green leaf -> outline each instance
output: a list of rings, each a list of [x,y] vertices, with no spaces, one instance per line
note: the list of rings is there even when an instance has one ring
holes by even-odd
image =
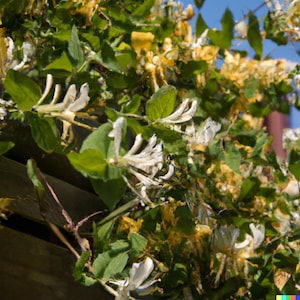
[[[7,93],[9,93],[13,100],[18,106],[20,110],[28,111],[32,109],[32,108],[38,101],[41,96],[41,89],[31,78],[20,72],[10,69],[7,73],[7,75],[4,82],[4,86]]]
[[[99,222],[98,223],[99,226],[104,224],[108,222],[130,210],[135,206],[139,204],[140,200],[137,198],[130,201],[131,202],[126,203],[123,205],[114,210],[107,216]]]
[[[114,88],[116,89],[120,89],[122,90],[126,88],[130,85],[130,79],[127,74],[122,74],[118,72],[107,72],[107,76],[108,76],[106,81],[109,86]]]
[[[59,153],[63,152],[63,148],[60,142],[60,135],[55,123],[55,119],[48,117],[40,117],[37,113],[28,112],[28,119],[31,130],[32,136],[35,141],[41,149],[48,153],[55,152]]]
[[[97,150],[93,149],[87,149],[82,152],[78,153],[71,151],[67,156],[69,160],[75,169],[76,169],[85,176],[90,178],[99,179],[106,178],[107,166],[106,162],[102,154],[102,153]]]
[[[100,253],[94,261],[92,265],[93,271],[96,276],[101,278],[103,275],[106,268],[107,267],[110,260],[110,258],[109,251],[107,251],[103,253]]]
[[[198,39],[201,35],[208,27],[203,18],[201,14],[199,13],[197,18],[196,25],[196,36]]]
[[[113,157],[114,153],[114,143],[112,139],[108,136],[109,133],[112,129],[112,124],[108,123],[106,123],[100,126],[87,137],[84,141],[81,148],[80,152],[82,152],[88,149],[92,149],[97,150],[103,155],[103,158],[108,159]]]
[[[39,197],[42,198],[44,194],[45,190],[43,185],[37,175],[37,167],[35,161],[31,159],[30,158],[27,162],[27,174],[31,181]]]
[[[90,255],[89,251],[84,251],[76,262],[75,266],[73,270],[72,274],[75,279],[80,281],[81,277],[82,279],[83,272],[85,268],[85,265],[88,260],[90,256]]]
[[[197,75],[207,71],[208,66],[206,62],[202,60],[197,60],[199,61],[190,61],[185,64],[182,65],[181,73],[182,77],[182,79],[189,80],[190,80]]]
[[[127,106],[124,106],[124,113],[131,113],[133,114],[137,112],[140,107],[142,98],[141,96],[136,94],[136,95],[133,96],[130,102],[125,105]]]
[[[99,196],[101,199],[109,209],[111,211],[113,210],[116,204],[120,201],[126,190],[126,184],[121,176],[120,178],[111,179],[106,181],[102,180],[92,180],[92,184],[95,191]]]
[[[288,39],[285,33],[286,32],[281,31],[280,24],[271,14],[270,10],[266,16],[265,15],[264,22],[264,29],[266,34],[266,38],[271,40],[277,44],[278,45],[285,45],[288,43]]]
[[[293,271],[294,272],[296,267],[299,262],[299,259],[294,256],[291,252],[287,251],[281,251],[283,252],[275,253],[273,261],[274,265],[275,265],[279,268],[291,268]]]
[[[197,8],[200,9],[201,9],[201,8],[203,5],[205,1],[206,0],[194,0],[194,2]]]
[[[158,90],[155,94],[152,95],[151,99],[147,102],[146,109],[146,114],[149,119],[153,121],[169,116],[173,111],[174,109],[176,98],[176,88],[172,86],[168,85],[167,85]]]
[[[16,145],[13,142],[9,141],[0,141],[0,155],[4,154],[5,153],[14,147]]]
[[[95,247],[97,250],[97,252],[103,252],[108,245],[112,230],[114,226],[114,222],[112,221],[105,223],[97,229],[96,238]]]
[[[121,253],[116,256],[112,258],[111,259],[105,269],[104,273],[102,277],[104,280],[108,280],[108,279],[112,278],[119,273],[121,273],[124,269],[127,263],[129,257],[127,253]]]
[[[194,222],[193,217],[190,210],[188,206],[178,206],[175,211],[174,214],[178,219],[177,223],[176,224],[176,230],[180,232],[182,232],[186,234],[192,234],[194,231]]]
[[[214,30],[216,31],[210,30],[208,34],[208,35],[211,40],[215,45],[220,47],[221,48],[229,48],[231,45],[233,37],[234,20],[231,11],[227,8],[222,18],[222,30],[220,31]]]
[[[73,66],[68,57],[66,53],[67,52],[63,52],[61,56],[57,59],[53,61],[53,62],[46,66],[45,70],[64,70],[70,73],[73,71]]]
[[[133,11],[131,15],[135,17],[140,17],[138,18],[147,17],[150,13],[150,11],[153,6],[155,2],[155,0],[145,0],[139,5],[137,9]]]
[[[93,268],[94,274],[98,277],[104,279],[102,280],[107,280],[111,278],[115,275],[122,272],[126,265],[128,260],[128,254],[124,253],[124,252],[112,257],[111,256],[109,251],[108,251],[98,255],[96,259],[94,261],[92,266]]]
[[[263,45],[262,38],[259,27],[259,23],[257,18],[254,14],[250,13],[249,16],[248,30],[247,35],[248,41],[250,45],[259,57],[262,57],[263,51]]]
[[[74,25],[73,25],[71,33],[70,40],[68,46],[68,51],[71,57],[76,68],[78,68],[81,66],[84,61],[84,57],[83,52],[81,48],[80,41],[77,32],[76,26]]]
[[[246,202],[252,199],[257,193],[259,189],[260,185],[260,181],[258,178],[254,177],[249,177],[247,178],[246,178],[241,187],[241,189],[239,199]]]
[[[256,140],[256,143],[251,154],[251,157],[254,157],[261,154],[265,145],[266,144],[268,140],[267,138],[267,134],[263,132],[264,133],[259,134]]]
[[[291,172],[299,182],[300,180],[300,161],[294,163],[290,165],[289,164],[289,168]]]
[[[54,38],[64,42],[68,42],[70,41],[71,31],[72,30],[62,30],[64,31],[60,31],[56,32],[52,35]]]
[[[241,162],[241,154],[239,150],[237,149],[233,143],[227,142],[225,146],[224,160],[227,165],[234,171],[239,174],[240,174],[240,169],[239,169]]]
[[[231,46],[231,44],[233,37],[233,31],[235,23],[234,20],[233,16],[231,11],[227,8],[222,18],[222,30],[223,36],[224,42],[223,40],[224,46],[222,47],[226,47],[226,48]]]
[[[129,244],[127,241],[123,240],[119,240],[115,241],[115,242],[111,244],[111,248],[110,253],[113,254],[117,254],[121,252],[124,252],[128,250],[130,245]]]
[[[248,99],[251,98],[255,97],[257,93],[258,83],[257,79],[253,77],[250,77],[245,81],[244,90],[245,95]]]
[[[112,71],[120,72],[121,70],[121,68],[115,56],[115,52],[113,48],[106,42],[104,42],[102,47],[101,50],[101,57],[102,65],[108,69]]]
[[[131,246],[130,253],[132,257],[134,257],[143,253],[146,248],[148,241],[146,238],[141,235],[137,233],[131,233],[129,237],[129,239]]]

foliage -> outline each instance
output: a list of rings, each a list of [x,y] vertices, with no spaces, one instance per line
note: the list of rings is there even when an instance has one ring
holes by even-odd
[[[0,71],[4,90],[0,113],[3,121],[13,118],[29,125],[33,139],[44,152],[65,155],[76,170],[91,180],[95,192],[108,209],[108,215],[92,227],[93,239],[77,237],[81,251],[72,276],[87,286],[99,282],[118,299],[140,298],[151,299],[238,299],[273,298],[277,293],[295,294],[299,285],[299,234],[299,167],[300,161],[299,132],[286,131],[284,141],[290,157],[286,163],[277,157],[271,145],[271,139],[262,123],[263,118],[274,111],[286,113],[295,96],[292,78],[299,85],[298,69],[286,60],[274,60],[263,55],[264,40],[270,39],[279,45],[298,40],[300,1],[292,1],[282,6],[277,2],[265,1],[270,11],[261,22],[252,11],[235,25],[229,8],[225,11],[221,21],[221,30],[208,29],[200,9],[205,1],[194,1],[199,10],[194,37],[189,21],[194,15],[192,5],[184,9],[179,3],[150,0],[38,1],[22,0],[17,7],[10,1],[0,1],[2,27],[0,41]],[[246,52],[232,47],[234,39],[247,39],[256,54],[254,58],[248,57]],[[29,171],[36,187],[42,188],[33,167]],[[10,141],[2,141],[1,154],[15,145]],[[86,134],[83,139],[76,132],[81,127]]]

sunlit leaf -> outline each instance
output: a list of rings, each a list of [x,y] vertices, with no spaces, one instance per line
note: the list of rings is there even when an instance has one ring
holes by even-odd
[[[129,257],[127,253],[121,253],[116,256],[111,258],[103,274],[102,278],[105,280],[111,278],[117,274],[122,272],[124,269],[127,263]]]
[[[107,166],[105,159],[103,157],[102,153],[97,150],[93,149],[87,149],[79,153],[77,153],[73,151],[70,152],[67,156],[73,167],[83,174],[84,176],[88,176],[88,177],[97,179],[100,178],[106,178],[106,174]]]
[[[128,259],[128,254],[124,253],[119,253],[119,254],[115,256],[111,256],[109,251],[99,254],[93,263],[93,270],[96,276],[101,278],[105,280],[107,280],[111,278],[115,275],[123,271],[123,270],[127,263]]]
[[[31,110],[32,108],[38,101],[41,96],[41,89],[31,78],[20,72],[10,69],[8,72],[4,82],[4,85],[7,93],[9,93],[13,100],[18,106],[20,110]]]
[[[246,202],[250,200],[255,196],[259,189],[260,185],[261,184],[259,179],[255,177],[249,177],[245,179],[241,187],[241,189],[239,199]]]
[[[230,47],[232,42],[233,36],[234,21],[233,16],[230,10],[228,9],[227,8],[222,18],[222,29],[221,31],[215,30],[210,30],[208,35],[214,45],[218,46],[222,48],[226,48]]]
[[[82,152],[88,149],[93,149],[97,150],[102,153],[103,157],[106,158],[112,158],[114,153],[114,143],[112,139],[108,136],[109,133],[112,129],[112,124],[108,123],[105,123],[100,126],[89,135],[84,141],[81,148],[80,152]]]
[[[149,119],[153,121],[157,120],[157,119],[166,117],[172,113],[174,109],[176,98],[176,88],[172,86],[164,86],[154,94],[153,94],[151,98],[147,103],[146,110],[146,114]]]
[[[144,0],[141,5],[139,5],[137,9],[132,12],[132,16],[137,17],[147,17],[145,16],[149,15],[150,11],[153,6],[155,2],[155,0]]]
[[[251,77],[245,81],[244,90],[245,95],[247,98],[251,98],[255,97],[257,93],[258,81],[253,77]]]
[[[252,47],[259,57],[262,57],[263,51],[263,46],[261,32],[260,34],[259,22],[257,18],[254,14],[250,13],[249,15],[249,19],[248,30],[247,35],[248,41],[251,47]]]
[[[289,165],[289,168],[291,172],[299,182],[300,180],[300,161],[296,162],[292,164]]]
[[[34,113],[29,112],[28,115],[28,119],[31,129],[32,136],[40,148],[49,153],[54,152],[62,152],[63,148],[61,144],[60,134],[55,123],[55,119],[48,117],[41,117]]]
[[[93,267],[93,271],[96,276],[101,278],[102,277],[103,277],[104,272],[109,263],[110,259],[110,256],[108,251],[107,251],[103,253],[100,253],[94,261],[92,267]]]
[[[68,46],[68,51],[71,57],[76,68],[77,68],[81,66],[84,60],[83,52],[81,48],[80,41],[77,32],[76,26],[74,25],[73,25],[71,33],[70,40]]]
[[[196,25],[196,36],[198,37],[202,36],[201,35],[208,27],[203,18],[201,14],[199,13],[197,18]]]
[[[241,158],[242,158],[241,154],[237,148],[235,147],[233,143],[228,142],[227,144],[226,142],[225,150],[224,159],[227,165],[234,171],[238,173],[241,173],[239,168],[241,163]]]
[[[64,70],[71,73],[73,69],[73,66],[68,57],[66,53],[67,52],[63,52],[61,56],[52,62],[48,65],[47,65],[45,69],[48,70]]]
[[[141,235],[137,233],[131,233],[129,238],[131,246],[130,253],[133,257],[137,255],[138,255],[142,254],[146,247],[148,243],[148,240],[144,237]]]

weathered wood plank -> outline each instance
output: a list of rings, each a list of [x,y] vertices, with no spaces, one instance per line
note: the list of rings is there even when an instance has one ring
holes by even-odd
[[[14,200],[10,202],[9,208],[14,212],[31,219],[43,221],[40,211],[35,191],[31,182],[27,175],[26,166],[4,157],[0,157],[0,197],[4,197],[13,198]],[[80,189],[70,184],[50,176],[45,176],[54,190],[65,209],[72,218],[75,223],[94,212],[104,210],[103,205],[97,196],[95,195]],[[53,223],[61,227],[67,224],[55,202],[48,194],[47,199],[48,209],[47,218]],[[104,216],[100,214],[100,218]]]
[[[106,293],[100,285],[95,285],[90,287],[86,287],[74,281],[71,275],[75,260],[68,250],[31,236],[2,226],[0,226],[0,299],[11,300],[21,299],[26,300],[38,299],[49,300],[69,299],[76,300],[92,300],[96,299],[107,300],[113,299],[110,295]]]

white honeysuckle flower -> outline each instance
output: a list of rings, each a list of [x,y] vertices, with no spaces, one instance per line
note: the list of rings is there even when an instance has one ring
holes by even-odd
[[[283,147],[287,149],[288,148],[293,147],[293,145],[297,145],[298,142],[299,144],[300,132],[300,128],[293,128],[295,129],[289,128],[283,129],[282,140]]]
[[[297,90],[300,90],[300,74],[296,74],[298,75],[295,75],[293,79],[295,86]]]
[[[265,228],[263,225],[259,224],[255,226],[252,222],[249,226],[249,227],[251,230],[253,238],[253,249],[256,250],[261,245],[265,238]]]
[[[113,129],[108,135],[109,137],[114,138],[114,161],[117,162],[118,160],[121,145],[122,137],[122,129],[124,124],[125,118],[123,117],[119,117],[113,124]]]
[[[174,166],[169,166],[168,172],[164,175],[156,177],[157,173],[163,168],[164,160],[163,145],[162,141],[158,142],[158,138],[154,135],[150,138],[147,145],[143,148],[142,147],[144,141],[141,134],[137,134],[131,147],[125,155],[120,156],[120,151],[122,139],[122,130],[125,119],[123,117],[119,117],[113,124],[113,130],[107,135],[114,139],[114,157],[108,161],[110,163],[115,164],[121,167],[125,167],[128,171],[130,173],[136,177],[140,184],[140,191],[141,201],[148,204],[150,201],[146,193],[146,189],[151,186],[157,186],[163,182],[161,181],[170,179],[173,174],[175,169]]]
[[[248,27],[245,21],[246,20],[242,20],[235,24],[235,29],[237,33],[243,37],[246,37],[247,35]]]
[[[227,228],[223,226],[221,226],[221,227],[215,230],[214,231],[212,241],[214,248],[215,252],[221,252],[226,254],[230,254],[234,251],[235,245],[240,233],[239,229],[232,226],[230,226]]]
[[[263,225],[259,225],[261,224],[255,226],[252,222],[249,226],[249,227],[251,231],[252,235],[248,234],[245,235],[245,240],[241,242],[237,243],[235,243],[234,247],[234,251],[236,255],[242,259],[248,258],[249,257],[253,255],[256,249],[258,249],[264,240],[265,238],[265,228]]]
[[[115,299],[118,300],[128,300],[130,296],[130,292],[133,291],[140,292],[144,294],[145,290],[154,284],[157,280],[151,280],[148,282],[144,283],[146,279],[150,276],[154,268],[154,264],[152,258],[147,257],[145,261],[141,263],[133,263],[132,267],[130,270],[129,278],[122,280],[111,281],[109,282],[116,285],[119,287],[118,294]],[[152,291],[148,291],[149,294]]]
[[[192,45],[192,49],[199,48],[200,48],[205,45],[207,41],[207,37],[209,30],[210,29],[206,28],[201,35]]]
[[[209,118],[205,121],[204,125],[201,126],[196,129],[194,124],[193,123],[190,125],[186,126],[185,135],[184,137],[192,147],[197,145],[202,146],[206,146],[214,139],[216,134],[221,128],[221,124],[214,121]]]
[[[8,62],[12,62],[13,61],[14,51],[14,43],[12,39],[13,38],[7,37],[6,36],[5,41],[7,45],[7,60]]]
[[[61,102],[57,102],[60,96],[61,86],[56,84],[53,97],[49,104],[42,104],[43,102],[49,94],[53,85],[53,78],[51,74],[47,74],[46,85],[43,93],[41,97],[33,108],[33,110],[39,113],[45,114],[52,117],[55,117],[61,120],[63,124],[63,128],[62,139],[65,140],[69,134],[69,142],[73,139],[73,135],[71,129],[71,124],[73,123],[83,127],[89,128],[89,126],[75,121],[76,113],[86,107],[89,102],[90,98],[88,94],[89,92],[89,87],[87,83],[85,83],[81,86],[80,91],[77,95],[77,93],[75,84],[72,84],[68,89],[63,100]]]
[[[285,193],[287,193],[289,196],[294,197],[299,196],[300,192],[300,183],[294,178],[290,178],[290,179],[287,185],[283,188],[282,192]]]
[[[171,124],[177,124],[187,122],[191,120],[196,112],[197,108],[197,100],[192,100],[188,98],[187,98],[180,104],[176,111],[175,111],[170,115],[167,117],[160,119],[159,120],[160,123]]]
[[[47,76],[45,89],[41,97],[33,108],[35,111],[59,117],[68,121],[72,121],[75,117],[75,113],[86,107],[90,99],[88,95],[89,91],[89,87],[87,83],[85,83],[81,86],[79,94],[77,96],[76,85],[73,83],[68,89],[62,102],[57,103],[58,96],[60,88],[56,85],[54,96],[50,104],[46,104],[42,105],[41,104],[50,92],[51,88],[53,84],[53,79],[51,74],[48,74]]]
[[[0,120],[3,121],[7,115],[9,108],[15,107],[14,106],[14,102],[12,100],[6,101],[8,100],[4,100],[0,98]]]
[[[141,170],[153,176],[156,176],[157,171],[161,169],[164,161],[163,148],[162,142],[157,143],[157,138],[154,134],[150,139],[147,146],[140,152],[136,153],[139,149],[136,144],[140,145],[139,141],[141,137],[137,134],[136,141],[138,138],[138,142],[134,144],[132,148],[122,157],[121,164],[129,165]]]
[[[168,172],[164,175],[159,177],[160,180],[169,180],[174,175],[175,171],[175,167],[173,163],[171,162],[169,165]]]
[[[46,81],[46,85],[43,93],[37,104],[38,105],[42,104],[42,103],[50,92],[53,85],[53,76],[51,74],[47,74]]]
[[[4,107],[0,107],[0,121],[3,121],[5,118],[7,114],[7,111]]]
[[[23,51],[23,58],[21,62],[16,65],[17,62],[15,61],[12,62],[12,68],[15,70],[19,70],[23,68],[27,62],[29,62],[31,57],[34,56],[35,52],[35,47],[30,43],[25,41],[22,45]]]

